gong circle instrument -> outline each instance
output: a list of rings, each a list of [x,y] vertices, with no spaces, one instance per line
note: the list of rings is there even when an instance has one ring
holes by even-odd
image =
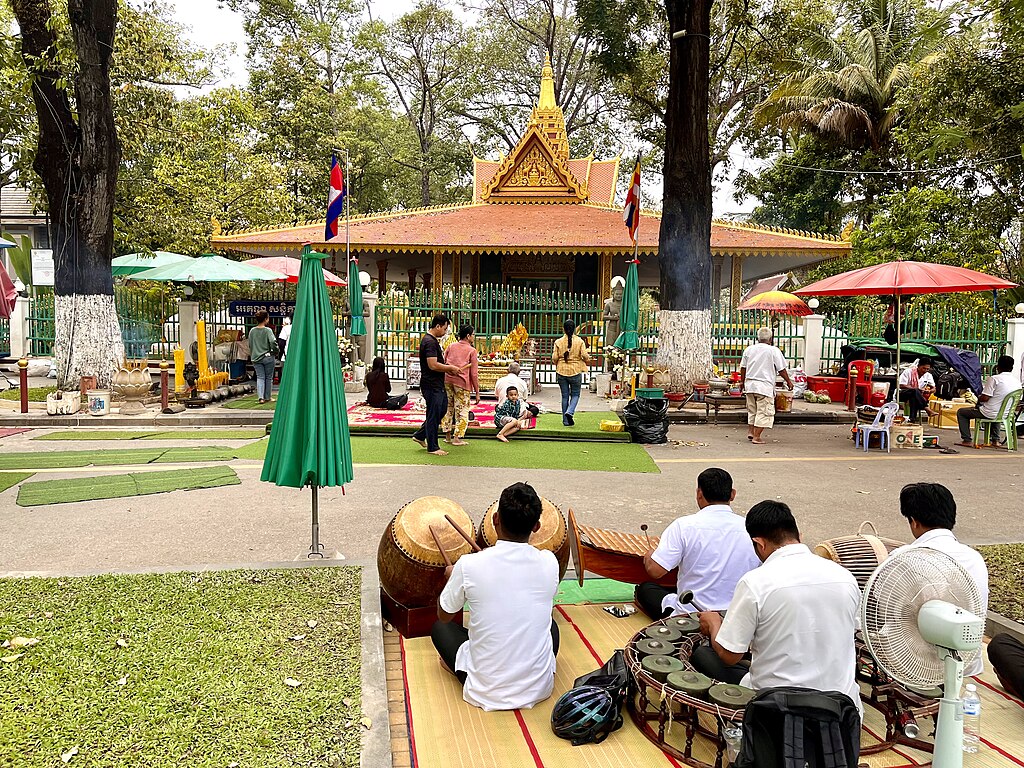
[[[859,586],[863,591],[869,577],[894,549],[903,546],[903,542],[878,536],[873,524],[866,520],[859,528],[857,534],[829,539],[818,544],[814,550],[815,554],[838,563],[853,574]],[[865,528],[870,528],[870,533],[865,533]]]
[[[537,549],[550,551],[555,554],[559,567],[559,579],[563,578],[567,568],[570,551],[566,519],[557,505],[541,496],[542,508],[539,530],[531,534],[528,542]],[[494,516],[498,509],[499,502],[495,501],[487,509],[480,524],[477,540],[481,547],[494,546],[498,539],[494,521]]]
[[[472,551],[472,544],[456,530],[455,524],[472,539],[474,528],[470,517],[460,505],[449,499],[436,496],[426,496],[410,502],[401,508],[384,531],[379,544],[377,563],[381,586],[394,600],[406,606],[428,606],[435,603],[445,585],[446,559],[454,563],[459,557]]]

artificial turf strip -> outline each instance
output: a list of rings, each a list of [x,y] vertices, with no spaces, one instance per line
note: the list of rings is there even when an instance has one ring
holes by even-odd
[[[45,402],[47,395],[56,391],[56,387],[52,386],[46,387],[33,387],[28,389],[30,402]],[[0,400],[20,401],[20,388],[12,388],[0,392]]]
[[[357,436],[351,438],[354,462],[358,464],[392,464],[506,468],[545,469],[565,469],[622,472],[657,473],[661,471],[641,445],[627,443],[563,442],[526,441],[513,438],[506,445],[494,439],[471,439],[468,446],[458,448],[441,445],[450,452],[448,456],[433,456],[407,437],[369,437]],[[261,440],[234,451],[235,458],[259,460],[264,458],[267,440]]]
[[[22,483],[16,503],[24,507],[148,495],[179,490],[193,490],[240,484],[240,480],[230,467],[200,467],[195,469],[136,473]]]
[[[975,547],[985,560],[989,575],[989,609],[1013,621],[1024,623],[1024,595],[1020,586],[1024,583],[1024,543],[1011,543]]]
[[[223,407],[231,409],[262,410],[274,410],[276,405],[276,398],[269,403],[259,404],[257,395],[251,395],[231,400],[222,404]]]
[[[566,578],[561,581],[554,602],[558,604],[615,603],[633,603],[635,585],[628,584],[605,578],[586,578],[581,588],[576,578]]]
[[[120,449],[97,451],[49,451],[10,453],[0,453],[0,469],[33,469],[96,466],[125,465],[178,462],[225,461],[234,458],[235,452],[228,447],[202,446],[203,447],[149,448]]]
[[[265,429],[213,429],[199,428],[200,429],[164,431],[106,430],[73,430],[52,432],[32,438],[33,440],[48,441],[95,441],[120,440],[250,440],[265,436]]]
[[[521,431],[516,439],[523,440],[574,440],[608,442],[630,442],[629,432],[608,432],[600,430],[600,421],[605,420],[618,420],[617,416],[610,412],[580,412],[575,415],[575,426],[570,427],[562,425],[561,414],[540,414],[535,428]],[[404,425],[386,426],[355,424],[350,424],[351,434],[382,436],[393,435],[411,435],[419,425]],[[487,422],[478,427],[470,426],[466,433],[471,437],[476,436],[493,438],[496,433],[493,423]]]
[[[25,472],[0,472],[0,493],[31,477],[35,473]]]
[[[16,660],[0,666],[0,765],[40,768],[63,764],[60,756],[78,747],[70,767],[224,768],[233,765],[255,768],[358,765],[362,731],[385,724],[360,722],[360,569],[353,566],[279,570],[101,576],[82,578],[0,580],[0,637],[40,638]],[[295,688],[284,683],[289,678],[301,684]]]

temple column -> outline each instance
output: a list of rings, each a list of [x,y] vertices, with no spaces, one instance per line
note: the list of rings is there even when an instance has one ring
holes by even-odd
[[[433,258],[433,280],[435,290],[441,290],[443,287],[443,276],[444,256],[442,252],[439,251],[434,253]]]
[[[712,304],[717,307],[720,303],[721,295],[721,288],[722,274],[724,263],[724,255],[712,255]]]
[[[378,272],[378,295],[383,295],[387,289],[387,274],[388,260],[377,260],[376,264]]]
[[[452,254],[452,280],[453,286],[457,288],[461,286],[462,276],[462,255],[457,252]]]
[[[480,281],[480,253],[475,253],[470,256],[470,284],[475,287],[479,285]]]
[[[422,286],[424,291],[430,291],[432,287],[432,272],[424,272],[422,275]]]
[[[408,288],[409,292],[416,290],[416,282],[417,268],[408,268]],[[429,288],[429,273],[424,273],[424,279],[425,285]]]
[[[609,252],[603,252],[599,254],[598,288],[602,301],[611,297],[611,282],[613,275],[613,254]]]
[[[742,293],[742,268],[744,256],[734,255],[731,258],[730,304],[734,310],[738,305],[740,301]]]

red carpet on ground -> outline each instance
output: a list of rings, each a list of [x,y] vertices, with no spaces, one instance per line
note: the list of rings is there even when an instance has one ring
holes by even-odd
[[[389,410],[373,408],[364,403],[358,403],[348,408],[349,425],[359,427],[418,427],[424,420],[425,410],[417,406],[419,399],[411,400],[402,410]],[[471,405],[471,412],[481,427],[489,428],[493,427],[494,413],[497,403],[493,401],[485,401],[477,405]]]

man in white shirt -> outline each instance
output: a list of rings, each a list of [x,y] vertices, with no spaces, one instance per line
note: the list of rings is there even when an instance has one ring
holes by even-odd
[[[848,696],[863,715],[856,675],[855,633],[861,592],[852,573],[838,564],[818,556],[801,543],[798,527],[788,505],[768,499],[750,508],[744,523],[762,565],[741,578],[724,619],[716,612],[701,613],[701,631],[710,637],[710,648],[701,646],[705,654],[690,657],[696,669],[723,682],[740,683],[756,690],[787,686],[823,691],[837,691]],[[752,655],[749,672],[738,664],[748,650]]]
[[[290,338],[290,334],[292,330],[291,319],[287,317],[285,317],[282,322],[282,326],[278,336],[278,340],[281,353],[281,361],[284,362],[286,357],[287,344]]]
[[[529,392],[527,385],[519,375],[521,368],[518,362],[511,362],[508,368],[508,374],[498,379],[495,386],[495,395],[499,405],[507,399],[507,389],[515,386],[521,399],[525,399]]]
[[[898,395],[899,401],[908,403],[909,409],[909,415],[912,422],[916,422],[921,411],[925,411],[930,416],[936,413],[929,405],[929,400],[934,389],[934,381],[930,373],[932,361],[928,356],[922,356],[912,365],[902,371],[899,377],[898,382],[899,391]]]
[[[787,363],[780,350],[773,345],[772,330],[766,327],[760,327],[757,332],[757,343],[746,348],[741,359],[740,376],[746,400],[748,415],[748,439],[755,444],[765,444],[762,435],[764,429],[773,427],[775,411],[775,388],[777,375],[781,375],[789,390],[793,390],[793,384],[786,369]]]
[[[970,421],[981,418],[991,419],[997,417],[1007,396],[1022,390],[1021,378],[1013,375],[1014,361],[1011,356],[1004,355],[999,357],[996,366],[996,373],[987,380],[978,399],[979,405],[974,408],[966,408],[956,411],[961,440],[959,445],[970,447],[974,447]],[[1000,427],[994,424],[990,428],[990,440],[992,445],[999,445]],[[1004,442],[1007,436],[1003,436]]]
[[[535,491],[526,483],[516,483],[502,491],[494,521],[498,539],[495,546],[462,557],[451,567],[450,577],[438,600],[438,620],[431,631],[432,640],[445,666],[463,683],[463,700],[486,711],[529,708],[550,697],[553,688],[559,632],[552,618],[553,601],[558,588],[559,568],[553,552],[540,550],[528,544],[530,534],[540,529],[541,501]],[[467,602],[469,614],[468,630],[451,622]]]
[[[648,574],[656,581],[642,583],[635,589],[635,600],[644,612],[654,619],[701,610],[723,610],[728,607],[740,577],[760,565],[745,529],[743,517],[734,513],[730,506],[736,494],[731,476],[722,468],[708,468],[697,477],[696,499],[699,512],[679,518],[668,526],[656,547],[645,555],[644,564]],[[678,567],[676,592],[655,582]],[[687,590],[692,591],[693,599],[690,605],[680,605],[679,594]]]
[[[939,483],[921,482],[904,486],[900,493],[900,512],[907,520],[915,540],[910,544],[897,548],[889,556],[913,548],[930,548],[947,554],[960,564],[975,583],[981,597],[982,610],[981,618],[986,619],[989,592],[987,567],[980,553],[968,546],[959,542],[952,531],[956,521],[956,503],[950,491]],[[967,677],[981,674],[983,670],[982,653],[964,670]]]

